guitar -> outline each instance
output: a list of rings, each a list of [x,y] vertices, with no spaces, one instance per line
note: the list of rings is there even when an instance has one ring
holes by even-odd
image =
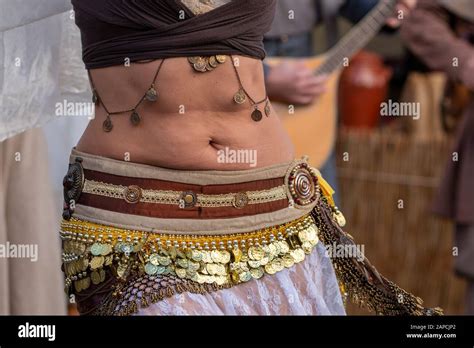
[[[316,75],[325,74],[329,76],[327,84],[327,92],[319,97],[315,102],[309,105],[291,105],[277,101],[272,101],[272,106],[280,117],[294,144],[297,156],[308,155],[312,166],[320,167],[325,163],[332,150],[335,141],[337,121],[337,89],[339,77],[343,67],[349,65],[349,59],[354,55],[374,37],[385,24],[386,19],[394,14],[396,0],[382,0],[331,49],[325,54],[309,58],[297,58],[271,57],[264,59],[271,67],[279,64],[283,61],[303,61],[307,67],[313,70]]]

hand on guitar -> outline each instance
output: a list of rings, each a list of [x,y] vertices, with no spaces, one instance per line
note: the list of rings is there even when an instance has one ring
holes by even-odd
[[[326,92],[326,83],[328,79],[328,75],[314,75],[314,71],[310,69],[302,62],[291,62],[283,61],[282,63],[270,68],[266,81],[267,93],[270,99],[279,101],[291,104],[306,105],[315,101],[317,97]]]
[[[398,0],[398,2],[396,6],[396,13],[394,16],[387,19],[386,23],[389,27],[393,28],[397,28],[401,25],[403,18],[405,18],[411,11],[411,10],[415,8],[417,3],[417,0]]]

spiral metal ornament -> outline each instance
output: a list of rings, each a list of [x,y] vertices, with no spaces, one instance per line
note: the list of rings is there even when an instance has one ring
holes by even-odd
[[[294,203],[294,207],[304,207],[316,201],[320,195],[317,175],[316,171],[305,162],[300,162],[290,168],[285,178],[285,182],[287,186],[290,197],[289,197]]]
[[[69,220],[71,217],[74,210],[73,208],[75,203],[79,200],[83,188],[84,182],[84,174],[82,164],[82,158],[76,158],[75,162],[69,165],[68,171],[63,180],[63,190],[64,202],[63,219]]]

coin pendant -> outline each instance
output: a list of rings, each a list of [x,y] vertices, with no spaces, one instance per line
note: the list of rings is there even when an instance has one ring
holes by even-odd
[[[209,59],[209,64],[212,68],[216,68],[218,65],[219,64],[215,56],[210,56]]]
[[[140,123],[141,119],[139,115],[136,111],[133,111],[130,117],[131,123],[135,126],[136,126]]]
[[[262,121],[261,120],[263,116],[261,112],[261,111],[256,108],[252,113],[251,116],[252,120],[254,120],[256,122]]]
[[[95,256],[98,256],[102,254],[102,247],[100,243],[94,243],[91,247],[91,254]]]
[[[150,87],[150,88],[146,93],[146,99],[151,102],[155,102],[157,100],[158,94],[154,87]]]
[[[155,265],[151,263],[147,263],[145,266],[145,271],[148,275],[152,275],[156,274],[158,270],[158,266]]]
[[[186,276],[186,269],[180,268],[176,268],[175,271],[178,277],[181,278],[185,278]]]
[[[99,284],[101,279],[100,275],[98,271],[93,271],[91,274],[91,279],[93,284],[95,285]]]
[[[246,100],[246,96],[245,92],[241,89],[239,89],[239,90],[234,96],[234,102],[238,104],[243,104]]]
[[[99,97],[97,91],[94,89],[92,92],[92,102],[97,105],[99,102]]]
[[[262,268],[253,268],[255,269],[251,269],[250,271],[252,278],[256,279],[260,279],[264,274],[264,272]]]
[[[271,112],[270,105],[268,101],[268,99],[265,105],[264,110],[266,116],[269,117]]]
[[[111,120],[110,116],[109,114],[105,120],[104,119],[103,126],[103,131],[108,132],[112,131],[113,128],[113,124]]]
[[[218,62],[222,64],[223,63],[225,62],[227,57],[224,55],[216,55],[215,57]]]

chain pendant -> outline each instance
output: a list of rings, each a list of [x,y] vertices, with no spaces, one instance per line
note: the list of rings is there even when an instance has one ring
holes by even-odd
[[[134,110],[131,115],[130,118],[130,122],[131,120],[132,125],[136,126],[140,123],[141,119],[141,118],[138,113],[138,112]]]
[[[103,123],[103,128],[104,132],[108,132],[112,131],[113,127],[113,124],[109,114],[107,116]]]
[[[243,104],[246,100],[247,98],[245,93],[243,89],[241,87],[237,93],[236,92],[233,98],[235,103],[239,104]]]
[[[259,107],[255,107],[255,110],[252,112],[251,117],[255,122],[257,122],[261,121],[263,116],[261,111],[257,108]]]
[[[266,116],[269,117],[271,112],[269,100],[268,102],[268,98],[265,104],[264,111]]]
[[[151,102],[155,102],[157,100],[158,96],[158,94],[153,85],[147,90],[145,98],[149,101]]]

